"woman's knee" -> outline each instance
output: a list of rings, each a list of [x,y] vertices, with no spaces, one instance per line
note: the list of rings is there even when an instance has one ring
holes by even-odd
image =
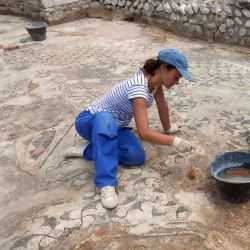
[[[85,139],[89,140],[90,138],[90,129],[88,125],[89,123],[88,121],[90,120],[92,116],[90,112],[88,111],[83,111],[76,117],[75,124],[75,128],[79,135]]]
[[[84,119],[80,117],[77,117],[75,121],[75,128],[77,132],[82,138],[87,139],[88,139],[88,135],[87,131],[88,132],[85,125]]]
[[[142,165],[145,161],[145,153],[144,149],[140,146],[141,147],[134,146],[130,146],[128,149],[128,159],[129,157],[128,162],[130,164],[127,164],[131,166]]]

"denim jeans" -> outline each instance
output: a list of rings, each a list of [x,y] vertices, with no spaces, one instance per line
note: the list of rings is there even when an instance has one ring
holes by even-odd
[[[90,143],[85,149],[83,153],[83,158],[87,160],[93,160],[95,167],[95,175],[94,180],[96,187],[100,188],[108,185],[115,186],[117,185],[117,180],[118,164],[129,166],[135,166],[143,164],[145,160],[145,152],[138,139],[133,133],[130,128],[118,128],[117,122],[115,120],[109,112],[100,112],[92,114],[88,111],[82,111],[76,119],[75,127],[79,135],[90,142]]]

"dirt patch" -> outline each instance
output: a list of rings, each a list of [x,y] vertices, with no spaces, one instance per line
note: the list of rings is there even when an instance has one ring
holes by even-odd
[[[138,37],[141,33],[141,29],[136,25],[131,23],[124,23],[120,22],[122,23],[116,23],[100,27],[90,30],[89,29],[86,33],[89,35],[97,37],[101,37],[105,38],[118,40],[122,40],[126,39],[127,40]],[[123,30],[121,33],[121,29]]]

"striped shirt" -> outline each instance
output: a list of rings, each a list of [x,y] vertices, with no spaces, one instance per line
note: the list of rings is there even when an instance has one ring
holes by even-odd
[[[92,103],[88,106],[86,110],[93,114],[98,112],[105,111],[109,112],[114,118],[118,124],[119,127],[127,127],[131,121],[133,117],[133,108],[132,104],[131,99],[140,97],[146,99],[148,104],[148,108],[151,107],[154,101],[154,97],[156,90],[156,88],[150,93],[148,89],[148,82],[142,71],[138,68],[136,72],[133,77],[129,79],[116,84],[110,90],[106,95],[97,101]]]

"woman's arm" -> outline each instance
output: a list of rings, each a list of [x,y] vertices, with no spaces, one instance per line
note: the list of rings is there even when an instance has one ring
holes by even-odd
[[[159,115],[164,131],[166,131],[171,127],[169,113],[168,103],[167,102],[164,95],[163,88],[161,85],[159,88],[158,86],[155,96],[155,98],[158,110]]]
[[[148,125],[147,103],[147,101],[143,98],[133,98],[132,101],[134,117],[138,132],[139,135],[141,139],[149,142],[152,143],[160,145],[173,145],[174,137],[172,136],[167,135],[151,130]]]

